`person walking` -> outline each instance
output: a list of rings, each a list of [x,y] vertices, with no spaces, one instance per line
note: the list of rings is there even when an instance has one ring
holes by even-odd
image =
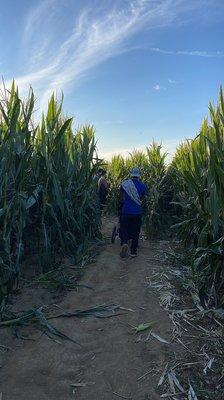
[[[98,181],[98,192],[100,204],[100,209],[102,212],[105,207],[108,195],[109,191],[109,185],[107,179],[107,174],[106,170],[101,170],[100,175],[100,177]]]
[[[140,177],[140,170],[138,167],[134,167],[130,172],[131,178],[123,181],[120,187],[120,229],[121,249],[120,256],[123,258],[127,257],[129,253],[128,241],[131,240],[130,252],[130,256],[133,257],[137,256],[137,251],[142,221],[142,201],[147,192],[147,187],[141,182]]]
[[[96,186],[98,187],[98,182],[101,176],[103,169],[101,168],[99,168],[96,172],[93,177],[93,181],[96,182]]]

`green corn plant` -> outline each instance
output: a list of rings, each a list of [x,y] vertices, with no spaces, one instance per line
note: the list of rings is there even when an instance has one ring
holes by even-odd
[[[109,194],[107,205],[107,211],[112,214],[117,214],[118,212],[118,208],[119,190],[121,182],[128,176],[128,170],[126,165],[126,161],[124,157],[120,155],[114,155],[109,163],[107,163],[107,169],[109,185],[110,189]]]
[[[199,292],[202,296],[204,305],[213,304],[219,306],[224,304],[224,264],[223,251],[224,229],[224,126],[224,108],[223,93],[221,88],[218,106],[216,108],[210,104],[210,123],[206,119],[203,123],[199,133],[195,139],[184,144],[178,149],[171,167],[172,171],[174,184],[176,188],[175,204],[179,209],[178,222],[174,226],[178,233],[184,240],[186,245],[193,247],[195,251],[192,263],[192,270],[193,276],[198,286]]]
[[[12,289],[20,274],[24,257],[34,254],[41,271],[52,268],[59,256],[71,253],[78,256],[88,247],[89,243],[99,237],[100,217],[96,201],[96,192],[93,178],[101,163],[97,157],[93,126],[83,126],[74,132],[72,128],[72,119],[64,117],[62,111],[62,101],[58,103],[53,94],[50,100],[47,111],[39,124],[35,125],[32,120],[34,105],[34,95],[31,89],[27,99],[22,101],[13,81],[10,91],[5,90],[4,95],[0,101],[0,269],[0,302],[4,297],[8,290]]]
[[[154,140],[153,143],[146,149],[147,153],[147,168],[143,177],[148,187],[148,195],[146,199],[146,207],[145,220],[146,230],[149,236],[155,236],[160,232],[164,231],[168,221],[167,216],[168,207],[169,199],[169,194],[166,163],[165,165],[167,153],[162,151],[162,144],[157,144]]]

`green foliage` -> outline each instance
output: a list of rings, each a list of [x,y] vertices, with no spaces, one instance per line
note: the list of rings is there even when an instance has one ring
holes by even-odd
[[[167,225],[168,222],[167,215],[169,207],[169,198],[170,196],[168,182],[169,184],[169,177],[167,174],[167,170],[165,162],[167,154],[162,152],[162,146],[154,142],[147,148],[147,161],[148,167],[146,173],[143,172],[143,177],[148,187],[149,191],[149,195],[146,200],[146,210],[145,216],[146,230],[150,236],[154,236],[160,232],[161,233]]]
[[[192,275],[197,286],[204,306],[212,305],[219,306],[224,306],[224,96],[221,88],[218,106],[209,105],[210,115],[210,120],[204,120],[200,130],[195,139],[186,141],[180,145],[171,164],[167,168],[165,162],[166,154],[161,152],[161,146],[153,142],[145,152],[134,151],[127,159],[117,156],[112,160],[108,167],[109,177],[111,183],[112,193],[110,200],[110,210],[114,210],[116,205],[117,189],[121,181],[128,176],[129,170],[135,165],[141,168],[143,182],[147,184],[149,191],[145,206],[145,221],[148,234],[154,235],[162,232],[168,223],[172,220],[173,228],[184,242],[192,256],[191,261]]]
[[[195,249],[192,265],[192,271],[199,288],[205,299],[208,304],[212,302],[217,306],[224,305],[224,259],[223,255],[224,231],[224,108],[223,93],[221,88],[219,100],[217,107],[210,105],[210,124],[206,119],[203,123],[199,133],[196,138],[181,145],[177,151],[171,166],[171,171],[175,188],[175,200],[176,210],[179,210],[179,222],[173,226],[184,240],[187,245]]]
[[[110,213],[117,213],[118,211],[118,207],[119,191],[120,183],[125,179],[128,174],[128,169],[126,165],[126,160],[120,155],[114,155],[111,161],[107,166],[108,178],[110,186],[110,192],[108,200],[107,209]]]
[[[83,126],[73,134],[72,127],[72,119],[64,117],[62,113],[62,102],[58,103],[53,94],[49,102],[47,113],[43,115],[41,123],[35,127],[32,121],[32,116],[34,105],[34,95],[31,89],[26,102],[20,99],[18,90],[12,82],[11,92],[5,91],[4,97],[0,101],[0,279],[1,285],[0,296],[4,296],[6,283],[20,274],[22,259],[26,253],[36,253],[42,269],[46,270],[54,264],[55,257],[70,252],[74,254],[84,250],[88,243],[99,235],[99,214],[96,204],[96,192],[93,178],[100,164],[95,157],[95,149],[94,130],[92,126]]]
[[[78,257],[87,247],[90,241],[99,236],[100,219],[96,196],[96,186],[94,177],[100,165],[96,153],[93,126],[83,126],[73,133],[72,126],[72,119],[63,117],[62,102],[58,103],[53,95],[50,99],[47,112],[36,127],[32,121],[34,105],[34,95],[31,89],[26,101],[22,101],[13,81],[10,92],[5,90],[4,98],[0,99],[0,303],[7,290],[7,286],[20,274],[22,262],[25,254],[36,253],[40,266],[40,271],[45,272],[53,267],[57,256],[71,253]],[[154,142],[144,152],[135,150],[126,158],[116,154],[107,166],[110,191],[108,202],[108,212],[118,212],[118,195],[121,182],[128,177],[131,168],[136,165],[141,169],[142,179],[148,188],[148,194],[144,206],[145,210],[144,217],[147,233],[152,236],[162,232],[169,223],[172,212],[175,223],[173,228],[183,240],[192,255],[192,274],[205,305],[224,306],[224,96],[221,88],[217,107],[210,104],[210,120],[204,121],[198,134],[194,140],[188,140],[180,145],[171,164],[166,167],[166,154],[162,150],[161,145]]]

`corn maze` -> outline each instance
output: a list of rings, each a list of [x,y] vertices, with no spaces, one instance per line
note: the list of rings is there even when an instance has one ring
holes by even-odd
[[[69,253],[75,255],[85,251],[89,243],[100,236],[100,216],[96,201],[96,191],[94,177],[101,163],[97,157],[93,126],[84,126],[73,132],[71,118],[64,117],[61,102],[57,102],[53,94],[50,100],[47,111],[38,125],[33,122],[34,94],[31,89],[26,101],[21,99],[13,81],[10,92],[5,89],[1,94],[0,109],[0,258],[1,302],[17,284],[22,271],[23,259],[35,253],[40,273],[49,270],[56,262],[57,258]],[[217,106],[209,105],[210,119],[205,119],[196,137],[181,144],[170,164],[166,163],[166,154],[160,145],[154,142],[143,152],[134,150],[126,160],[120,155],[115,155],[107,165],[110,188],[107,213],[116,213],[117,205],[117,195],[120,182],[127,176],[131,167],[137,165],[141,168],[143,181],[147,184],[149,191],[144,207],[145,211],[145,228],[149,235],[159,235],[166,229],[170,229],[183,244],[185,248],[191,255],[190,268],[204,306],[214,305],[219,307],[224,305],[224,260],[223,253],[224,231],[224,102],[223,93],[221,88]]]

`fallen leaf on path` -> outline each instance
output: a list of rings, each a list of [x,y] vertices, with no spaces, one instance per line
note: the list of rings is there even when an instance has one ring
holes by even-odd
[[[120,309],[126,311],[134,312],[136,311],[130,308],[123,307],[119,306]]]
[[[168,372],[168,379],[170,387],[171,393],[175,394],[176,393],[175,386],[172,374]]]
[[[177,378],[175,373],[172,371],[171,370],[170,374],[172,377],[174,383],[178,389],[182,392],[184,392],[184,389]]]
[[[168,364],[169,363],[167,363],[161,376],[160,377],[158,384],[158,386],[161,386],[163,383],[167,372]]]
[[[88,384],[86,383],[74,383],[69,385],[72,387],[84,387]]]
[[[155,338],[159,341],[166,344],[170,344],[170,342],[169,342],[165,339],[161,337],[155,333],[154,332],[150,332],[150,336],[154,337]]]
[[[210,369],[211,370],[212,365],[214,361],[214,358],[210,358],[208,362],[203,370],[204,374],[207,374],[207,370]]]
[[[169,309],[174,302],[174,301],[178,299],[178,297],[170,291],[168,290],[164,292],[160,295],[160,301],[162,306],[167,310]]]
[[[188,394],[188,400],[198,400],[198,399],[192,386],[190,384]]]
[[[135,333],[141,332],[146,330],[152,327],[155,323],[153,322],[147,322],[149,323],[144,323],[140,324],[136,327],[132,328],[135,330]]]

